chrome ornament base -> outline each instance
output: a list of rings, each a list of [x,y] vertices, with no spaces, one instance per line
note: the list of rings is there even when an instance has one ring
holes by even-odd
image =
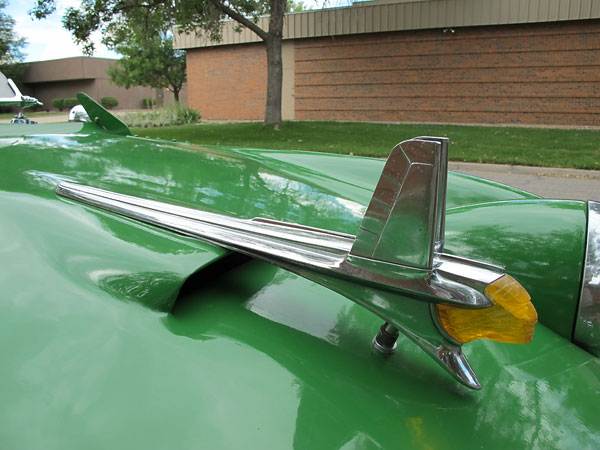
[[[386,354],[393,354],[397,347],[397,340],[399,336],[399,330],[386,322],[381,327],[379,331],[372,341],[372,345],[374,349],[381,353]]]

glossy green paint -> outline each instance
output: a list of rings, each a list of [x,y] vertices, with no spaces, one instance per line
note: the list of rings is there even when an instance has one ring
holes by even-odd
[[[571,340],[581,286],[586,240],[587,203],[580,201],[538,200],[520,200],[467,206],[450,209],[446,217],[446,252],[501,265],[527,289],[538,312],[539,320],[565,338]]]
[[[355,233],[382,170],[383,161],[379,159],[301,152],[205,147],[162,141],[150,142],[142,138],[113,136],[100,133],[93,124],[74,123],[61,125],[15,126],[0,126],[0,136],[7,136],[0,144],[6,150],[2,157],[7,173],[14,174],[0,182],[13,187],[17,179],[26,180],[44,173],[104,188],[242,217],[263,216]],[[534,198],[531,194],[452,172],[449,177],[448,207],[500,200]]]
[[[0,439],[7,448],[243,448],[507,448],[596,448],[599,444],[597,405],[600,367],[596,359],[540,325],[533,343],[523,347],[480,341],[464,347],[486,387],[475,393],[455,383],[411,343],[401,337],[399,351],[388,359],[372,352],[369,343],[380,320],[344,298],[292,274],[258,262],[249,262],[218,277],[199,278],[185,297],[180,298],[171,314],[160,314],[134,304],[117,301],[108,294],[73,280],[58,279],[45,264],[29,264],[39,275],[33,288],[10,295],[2,305],[3,325],[0,329],[2,395]]]
[[[221,258],[227,252],[222,249],[187,238],[173,235],[168,235],[151,227],[122,218],[117,217],[58,198],[44,198],[28,193],[14,193],[3,191],[0,195],[0,227],[5,248],[13,249],[22,256],[3,257],[3,261],[10,261],[16,265],[18,260],[27,273],[15,283],[14,289],[18,291],[21,286],[27,286],[39,276],[36,272],[31,272],[26,260],[33,259],[43,262],[54,270],[57,277],[63,277],[62,273],[69,274],[68,278],[56,286],[59,292],[63,283],[67,286],[73,282],[86,283],[124,301],[132,301],[154,310],[170,311],[181,286],[193,272]],[[0,285],[5,286],[15,275],[5,270]],[[48,181],[41,179],[45,189],[52,186]]]
[[[0,129],[0,214],[1,295],[0,308],[0,398],[0,441],[5,448],[360,448],[597,448],[600,444],[600,426],[595,400],[600,392],[599,360],[539,324],[532,343],[521,347],[478,340],[463,347],[485,388],[477,393],[458,385],[419,349],[403,337],[398,352],[387,359],[371,351],[370,342],[381,321],[366,310],[327,289],[285,271],[257,261],[238,262],[219,249],[55,196],[57,176],[116,191],[243,217],[264,216],[354,233],[382,168],[382,160],[289,152],[209,148],[97,134],[93,125],[70,124],[56,127]],[[502,227],[483,217],[485,205],[450,209],[448,217],[448,248],[475,256],[486,239],[469,217],[506,246],[490,253],[493,258],[510,258],[509,246],[515,248],[513,271],[527,272],[524,245],[536,239],[535,224],[555,209],[565,223],[537,227],[540,239],[549,241],[549,254],[568,244],[574,254],[559,256],[569,265],[576,256],[582,218],[580,203],[558,202],[555,206],[533,200],[527,194],[458,175],[451,175],[448,202],[451,207],[503,200],[504,216],[525,210],[524,204],[539,212],[526,229],[527,240],[507,228],[516,224],[505,218]],[[555,236],[572,226],[577,230],[572,239]],[[198,270],[174,303],[183,280]],[[531,268],[545,271],[541,254]],[[23,135],[44,129],[44,136]],[[566,288],[565,280],[552,288]]]

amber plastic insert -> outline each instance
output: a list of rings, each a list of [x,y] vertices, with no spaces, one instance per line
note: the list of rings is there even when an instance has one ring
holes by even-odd
[[[530,342],[533,336],[534,327],[538,320],[537,313],[526,290],[515,279],[508,275],[504,275],[486,287],[484,294],[493,303],[492,307],[481,309],[471,309],[459,308],[443,304],[438,304],[437,309],[440,321],[447,333],[459,342],[464,343],[478,339],[488,339],[501,342],[512,343],[525,343]]]

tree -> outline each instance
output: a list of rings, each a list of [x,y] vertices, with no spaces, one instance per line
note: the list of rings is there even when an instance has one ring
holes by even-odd
[[[288,0],[287,5],[287,11],[288,13],[292,12],[293,13],[305,11],[307,9],[307,5],[302,0],[298,1],[292,0]]]
[[[134,85],[139,85],[157,88],[168,88],[174,95],[175,100],[179,102],[179,94],[186,79],[186,66],[185,51],[174,50],[170,25],[166,23],[160,13],[154,13],[140,21],[129,18],[128,23],[112,26],[111,35],[104,40],[123,56],[119,62],[109,67],[108,73],[111,79],[115,84],[128,88]]]
[[[115,84],[128,88],[134,85],[148,86],[155,88],[167,88],[173,93],[175,100],[179,102],[179,94],[186,79],[186,61],[184,52],[173,49],[172,38],[163,38],[157,35],[151,39],[143,41],[135,39],[115,47],[115,50],[123,56],[118,63],[109,66],[108,73],[111,79]]]
[[[9,16],[3,11],[7,4],[7,0],[0,0],[0,64],[12,64],[17,63],[23,60],[22,48],[26,45],[25,39],[20,37],[15,33],[14,28],[15,22],[13,18]]]
[[[110,44],[115,31],[134,20],[161,14],[165,24],[176,25],[184,32],[191,32],[200,27],[211,39],[220,40],[222,21],[226,17],[235,20],[242,26],[248,28],[262,39],[266,47],[267,65],[267,96],[265,112],[265,123],[273,125],[278,128],[281,121],[282,81],[282,40],[284,15],[287,9],[287,0],[176,0],[172,2],[161,0],[82,0],[81,8],[68,8],[63,20],[63,26],[72,33],[76,43],[83,44],[86,51],[93,51],[93,44],[90,39],[92,32],[99,30],[103,33],[103,42]],[[36,0],[36,4],[30,13],[38,19],[45,18],[56,10],[55,0]],[[264,30],[256,24],[258,17],[266,12],[270,15],[268,29]]]
[[[20,38],[14,30],[14,26],[15,22],[13,18],[4,13],[4,9],[7,5],[6,0],[0,0],[0,70],[7,78],[11,78],[15,83],[19,84],[24,72],[29,66],[21,62],[23,58],[22,48],[27,44],[24,38]]]

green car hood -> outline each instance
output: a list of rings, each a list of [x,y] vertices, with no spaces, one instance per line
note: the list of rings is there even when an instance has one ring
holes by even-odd
[[[269,264],[237,257],[213,246],[57,197],[53,190],[58,179],[68,179],[114,191],[244,217],[262,216],[354,233],[383,166],[380,160],[289,152],[209,148],[97,133],[91,125],[69,124],[40,135],[1,129],[0,250],[2,254],[0,326],[2,398],[0,440],[5,448],[361,448],[487,448],[528,447],[595,448],[600,444],[600,427],[595,400],[600,392],[599,361],[542,324],[537,326],[533,342],[522,347],[479,340],[463,347],[485,385],[476,393],[456,384],[413,344],[401,337],[397,354],[387,358],[371,351],[370,341],[381,321],[371,313],[329,290]],[[449,176],[447,249],[468,256],[482,252],[497,261],[536,237],[532,226],[524,236],[510,231],[512,212],[527,205],[539,208],[538,220],[556,210],[568,218],[555,231],[580,223],[584,209],[578,202],[556,203],[535,200],[531,195],[460,175]],[[502,209],[495,220],[475,220],[492,202]],[[504,250],[488,253],[482,247],[492,231]],[[510,258],[514,268],[527,274],[526,257]]]

